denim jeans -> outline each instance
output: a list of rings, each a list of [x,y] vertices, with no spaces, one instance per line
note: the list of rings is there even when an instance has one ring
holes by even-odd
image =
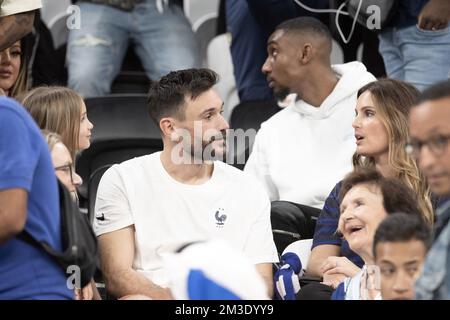
[[[445,29],[434,31],[420,29],[416,24],[402,29],[394,28],[390,28],[383,31],[379,36],[380,41],[379,50],[383,58],[388,77],[409,82],[421,90],[437,82],[445,80],[450,77],[450,25]]]
[[[81,10],[81,29],[70,31],[68,42],[67,59],[69,76],[68,83],[69,87],[88,97],[103,95],[110,92],[112,82],[119,72],[130,40],[134,43],[135,50],[149,78],[155,81],[172,70],[200,67],[200,60],[197,41],[189,23],[180,7],[175,5],[170,5],[164,8],[163,12],[158,12],[155,0],[146,0],[135,7],[133,11],[127,12],[105,5],[80,2],[79,6]]]
[[[265,76],[261,70],[263,64],[267,56],[266,50],[267,42],[269,35],[259,24],[249,9],[247,1],[243,0],[225,0],[227,28],[232,36],[230,51],[232,58],[234,69],[234,74],[239,97],[241,102],[260,100],[269,100],[273,99],[272,91],[269,87]]]

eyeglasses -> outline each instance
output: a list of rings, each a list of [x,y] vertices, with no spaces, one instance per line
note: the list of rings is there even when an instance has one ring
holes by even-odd
[[[438,135],[423,141],[413,141],[406,144],[405,151],[412,156],[417,159],[420,157],[421,151],[423,146],[426,145],[432,153],[436,156],[441,156],[445,152],[450,140],[450,135]]]
[[[74,184],[73,177],[74,169],[72,165],[70,164],[66,164],[68,165],[65,165],[53,168],[56,170],[54,171],[61,171],[67,174],[70,174],[71,183]]]

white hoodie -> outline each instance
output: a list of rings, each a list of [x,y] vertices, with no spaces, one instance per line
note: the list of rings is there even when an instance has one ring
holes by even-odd
[[[271,200],[285,200],[322,209],[327,196],[337,182],[352,170],[352,156],[356,148],[354,133],[352,125],[355,115],[357,92],[364,85],[377,79],[359,62],[352,62],[345,64],[331,66],[340,79],[332,92],[323,102],[319,108],[312,106],[301,100],[279,112],[263,123],[256,137],[252,152],[248,160],[244,170],[258,179],[264,186]]]

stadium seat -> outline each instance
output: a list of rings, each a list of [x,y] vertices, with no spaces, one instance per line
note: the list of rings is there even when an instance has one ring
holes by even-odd
[[[88,218],[92,226],[95,216],[95,201],[99,183],[103,175],[113,164],[108,164],[98,168],[93,172],[89,178],[88,185]],[[108,293],[106,289],[105,281],[102,273],[100,261],[100,257],[98,255],[97,260],[97,269],[94,277],[96,285],[102,300],[115,300],[115,298]]]
[[[246,131],[250,129],[259,130],[261,123],[267,120],[281,109],[274,100],[268,100],[264,101],[252,101],[242,102],[235,107],[233,109],[230,120],[230,128],[235,130],[240,129]],[[254,140],[250,139],[246,140],[245,144],[237,143],[237,139],[235,138],[233,149],[227,151],[232,153],[231,158],[235,159],[232,165],[239,169],[243,169],[248,158],[251,152]],[[236,159],[241,159],[244,158],[244,163],[241,163],[242,161],[237,162]]]
[[[88,192],[88,217],[91,224],[92,225],[95,215],[95,206],[96,196],[98,188],[101,178],[103,175],[113,164],[107,164],[97,168],[91,175],[89,178],[88,185],[87,184]]]
[[[65,12],[61,12],[52,19],[48,24],[48,29],[50,30],[53,40],[54,45],[54,49],[58,49],[59,48],[67,43],[68,34],[69,32],[67,28],[66,22],[68,18],[68,14]]]
[[[298,240],[308,239],[313,237],[318,217],[320,214],[321,210],[319,209],[291,202],[290,201],[271,201],[271,222],[274,241],[280,255],[288,245]]]
[[[207,49],[210,42],[217,34],[217,13],[211,13],[202,17],[194,23],[193,27],[192,27],[199,46],[202,64],[203,66],[207,66]]]
[[[78,189],[81,200],[88,200],[88,185],[91,177],[97,169],[104,166],[122,162],[131,158],[151,153],[162,150],[162,141],[159,129],[150,117],[147,110],[147,96],[143,94],[125,94],[123,95],[110,95],[102,97],[89,98],[85,100],[88,116],[90,120],[94,125],[91,140],[91,146],[80,154],[76,162],[77,173],[81,176],[84,182],[82,186]]]
[[[111,93],[116,94],[121,93],[140,93],[144,94],[148,92],[149,88],[151,82],[147,76],[140,60],[134,51],[132,43],[128,48],[123,60],[120,73],[116,77],[113,82],[111,86]]]
[[[215,86],[215,88],[224,102],[224,106],[223,107],[224,111],[223,115],[228,122],[230,119],[233,108],[240,103],[236,86],[230,49],[231,36],[228,34],[222,34],[215,37],[209,42],[207,49],[207,66],[219,74],[220,81]]]
[[[111,94],[120,94],[124,93],[135,94],[144,94],[148,92],[150,85],[150,81],[147,76],[145,72],[141,71],[121,71],[118,75],[114,80],[111,87]]]

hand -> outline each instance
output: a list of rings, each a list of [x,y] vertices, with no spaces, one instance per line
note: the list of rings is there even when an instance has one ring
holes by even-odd
[[[342,274],[348,277],[352,277],[356,275],[361,269],[349,260],[349,259],[345,257],[329,256],[324,262],[320,268],[320,270],[324,275],[324,279],[326,273],[331,274]]]
[[[323,277],[323,281],[321,283],[325,285],[327,285],[333,287],[333,289],[336,289],[338,286],[346,277],[344,274],[331,274],[325,273]]]
[[[423,8],[420,13],[418,17],[418,26],[423,29],[428,30],[438,30],[446,28],[450,19],[450,1],[446,0],[430,0]]]
[[[93,296],[93,291],[91,285],[91,283],[90,283],[81,289],[75,289],[75,300],[92,300]]]

